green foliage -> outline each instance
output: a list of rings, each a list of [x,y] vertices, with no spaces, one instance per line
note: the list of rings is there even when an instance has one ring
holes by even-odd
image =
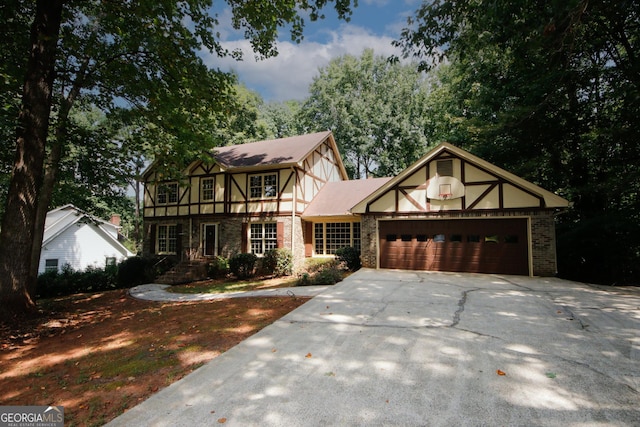
[[[223,278],[229,273],[230,269],[229,264],[229,260],[225,258],[220,256],[215,256],[209,263],[207,267],[208,275],[211,278]]]
[[[414,66],[391,63],[382,56],[374,56],[373,50],[367,48],[360,57],[348,55],[332,60],[327,67],[321,69],[310,87],[310,96],[303,106],[302,112],[307,128],[315,130],[332,130],[349,174],[353,178],[364,178],[370,176],[391,176],[397,174],[419,158],[425,153],[431,140],[429,125],[430,112],[426,108],[426,100],[429,89],[429,82]]]
[[[292,274],[293,270],[293,255],[290,249],[284,248],[279,248],[267,251],[262,259],[262,267],[266,275],[274,275],[275,277],[288,276]]]
[[[145,258],[136,256],[124,260],[118,265],[117,280],[118,286],[123,288],[136,286],[141,284],[150,283],[155,279],[156,275],[154,269],[154,260],[151,258]]]
[[[561,277],[592,283],[613,284],[622,285],[640,283],[640,223],[629,218],[621,216],[604,215],[573,224],[562,224],[557,231],[558,264]]]
[[[232,274],[239,279],[244,279],[252,277],[255,273],[255,269],[256,265],[258,259],[256,255],[251,253],[241,253],[233,256],[229,259],[229,268]]]
[[[38,277],[37,290],[37,298],[45,298],[81,293],[95,292],[111,290],[118,288],[117,278],[118,268],[114,266],[103,268],[89,267],[83,271],[74,271],[68,264],[63,266],[60,272],[56,271],[46,272],[42,274]]]
[[[342,280],[344,274],[335,259],[331,258],[309,258],[305,260],[305,266],[302,272],[298,274],[297,286],[318,285],[332,285]]]
[[[335,255],[338,261],[344,263],[349,271],[356,271],[361,268],[360,251],[353,247],[344,247],[337,250]]]
[[[333,285],[338,282],[342,280],[343,276],[342,271],[338,267],[334,266],[329,266],[331,267],[324,268],[317,272],[314,276],[312,282],[315,285]]]
[[[619,273],[633,269],[633,258],[612,249],[606,233],[599,233],[605,226],[620,229],[622,223],[613,218],[626,217],[632,224],[640,216],[640,126],[636,119],[640,114],[639,39],[640,2],[624,2],[623,13],[620,4],[611,0],[592,2],[577,0],[544,3],[512,0],[490,5],[483,2],[446,0],[422,3],[397,43],[409,55],[421,60],[421,69],[431,69],[446,59],[436,72],[438,80],[428,101],[440,125],[439,134],[485,159],[569,199],[573,204],[571,210],[559,218],[559,228],[562,232],[560,274],[569,278],[582,278],[581,271],[591,271],[588,276],[607,281],[595,271],[607,272],[612,264]],[[588,246],[603,252],[601,257],[585,253],[587,239],[591,242]],[[615,260],[625,260],[624,268]]]

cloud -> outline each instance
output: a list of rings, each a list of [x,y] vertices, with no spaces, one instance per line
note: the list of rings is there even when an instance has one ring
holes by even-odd
[[[277,57],[256,61],[248,41],[243,39],[223,41],[223,46],[229,50],[240,49],[244,52],[244,61],[236,61],[230,58],[220,58],[210,55],[204,55],[205,62],[211,67],[219,68],[224,71],[236,71],[241,82],[251,89],[258,91],[266,101],[281,101],[293,99],[302,100],[308,96],[308,88],[319,68],[328,65],[331,59],[347,54],[358,56],[367,48],[374,49],[375,54],[384,56],[401,55],[400,50],[391,45],[392,37],[374,34],[365,28],[349,24],[342,24],[335,29],[323,30],[322,41],[304,41],[299,44],[280,41],[277,46],[279,53]]]

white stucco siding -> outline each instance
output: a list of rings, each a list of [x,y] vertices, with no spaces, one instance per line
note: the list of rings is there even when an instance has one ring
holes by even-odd
[[[72,225],[51,241],[46,243],[42,249],[38,272],[41,273],[45,271],[45,264],[47,259],[58,259],[58,269],[61,269],[65,264],[69,264],[74,270],[83,270],[90,266],[93,266],[101,268],[105,267],[107,258],[112,257],[119,261],[125,258],[128,254],[122,252],[122,249],[111,243],[110,239],[103,231],[99,231],[98,227],[92,224],[77,223]]]

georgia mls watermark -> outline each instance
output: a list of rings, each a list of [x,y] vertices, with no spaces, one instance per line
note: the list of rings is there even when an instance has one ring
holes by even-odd
[[[0,406],[0,427],[64,427],[64,406]]]

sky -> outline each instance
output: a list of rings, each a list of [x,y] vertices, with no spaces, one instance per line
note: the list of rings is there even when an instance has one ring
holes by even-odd
[[[248,41],[244,39],[242,32],[234,30],[231,26],[230,11],[226,9],[219,12],[220,33],[223,46],[231,51],[240,47],[244,53],[244,59],[240,61],[208,54],[204,55],[205,62],[209,67],[237,73],[240,81],[250,89],[258,92],[265,101],[304,100],[308,95],[308,89],[320,67],[326,67],[331,59],[347,54],[358,56],[367,48],[373,48],[376,55],[401,55],[400,50],[392,46],[391,42],[398,38],[408,16],[413,15],[422,0],[358,0],[358,7],[354,9],[350,22],[338,20],[332,4],[324,9],[326,19],[313,22],[305,19],[304,40],[299,44],[290,41],[290,33],[282,31],[277,46],[279,53],[277,57],[256,61]]]

